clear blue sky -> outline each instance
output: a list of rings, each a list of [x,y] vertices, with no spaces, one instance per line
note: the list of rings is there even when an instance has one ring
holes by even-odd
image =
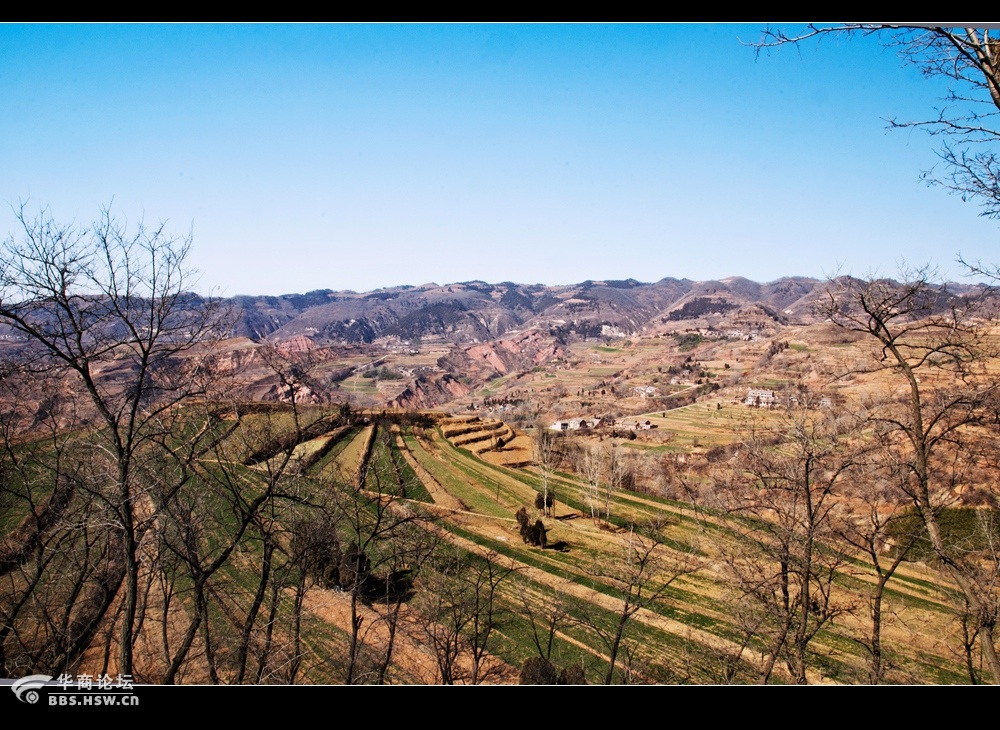
[[[898,262],[933,263],[949,278],[960,278],[956,255],[1000,263],[1000,224],[978,217],[978,207],[921,183],[919,173],[935,165],[937,141],[919,132],[886,132],[886,117],[925,119],[939,104],[945,90],[872,40],[833,41],[774,51],[760,58],[741,42],[757,40],[762,26],[725,24],[95,25],[0,24],[0,234],[14,230],[13,205],[48,206],[57,219],[87,223],[106,204],[128,219],[167,220],[172,231],[194,234],[193,264],[200,270],[203,292],[271,294],[471,280],[558,284],[605,278],[718,278],[740,275],[763,282],[789,275],[895,273]]]

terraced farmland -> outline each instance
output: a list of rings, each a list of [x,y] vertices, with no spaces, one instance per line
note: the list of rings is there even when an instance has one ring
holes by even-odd
[[[549,625],[552,643],[547,658],[557,667],[579,667],[589,683],[608,679],[612,649],[617,655],[610,677],[617,682],[756,682],[762,647],[747,636],[738,588],[731,583],[727,562],[748,534],[734,518],[654,495],[620,490],[601,493],[599,513],[607,507],[610,513],[593,519],[594,486],[576,474],[558,471],[548,477],[556,501],[549,515],[534,509],[542,477],[530,460],[529,438],[496,421],[425,414],[433,425],[415,426],[383,420],[358,429],[312,467],[320,481],[357,479],[359,468],[365,473],[359,488],[390,496],[398,509],[418,510],[438,538],[471,561],[489,559],[510,573],[497,587],[496,629],[489,643],[490,681],[513,682],[518,668],[539,651],[534,636]],[[918,564],[904,564],[887,593],[893,619],[886,628],[895,681],[962,682],[963,670],[940,639],[958,631],[948,587],[940,587],[938,575]],[[831,586],[838,615],[819,630],[812,642],[809,682],[865,682],[865,653],[858,641],[867,622],[859,606],[873,579],[858,558],[846,555]],[[424,674],[398,674],[426,682],[441,681],[425,639],[421,638],[416,597],[401,610],[414,621],[397,640],[408,642],[410,656],[425,655]],[[546,531],[545,549],[523,541],[514,514],[523,507],[542,520]],[[698,428],[707,441],[706,418],[695,405],[687,423],[685,409],[669,414],[672,428]],[[630,584],[625,578],[636,549],[652,546],[650,569]],[[516,467],[493,460],[497,438],[509,444],[518,442]],[[326,592],[324,606],[347,601],[346,595]],[[634,607],[641,587],[657,599]],[[630,611],[617,647],[613,640],[622,615]],[[779,666],[770,681],[790,681]],[[727,419],[720,415],[719,438],[722,442]],[[312,588],[313,602],[322,589]]]
[[[192,466],[197,499],[162,513],[157,531],[175,561],[150,553],[141,642],[159,648],[136,660],[137,677],[189,682],[426,683],[514,682],[532,666],[544,681],[658,683],[790,682],[794,678],[782,661],[763,672],[772,615],[750,600],[734,568],[754,555],[762,571],[777,564],[750,550],[764,534],[752,518],[614,486],[607,477],[555,465],[542,472],[532,458],[532,438],[496,420],[428,413],[332,414],[316,408],[293,415],[276,407],[236,422],[219,421],[223,443]],[[889,667],[884,682],[966,682],[954,590],[920,563],[904,563],[886,589],[882,640]],[[808,682],[865,683],[867,604],[876,577],[859,554],[838,554],[828,582],[829,608],[808,645]],[[706,442],[715,419],[720,442],[727,419],[696,407],[672,412],[663,427],[697,431]],[[10,502],[8,536],[31,530],[31,516]],[[26,557],[8,550],[10,539],[1,545],[0,567],[7,571]],[[81,658],[81,666],[105,662],[99,642]],[[194,511],[213,517],[194,532],[185,520]],[[554,502],[547,508],[538,501],[544,478]],[[605,447],[627,452],[620,440],[606,439]],[[112,646],[115,633],[99,634]]]

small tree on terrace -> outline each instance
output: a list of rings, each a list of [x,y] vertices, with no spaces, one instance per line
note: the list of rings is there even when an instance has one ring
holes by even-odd
[[[541,519],[537,520],[532,524],[525,508],[521,507],[515,515],[517,521],[519,526],[519,532],[524,542],[533,545],[539,546],[545,548],[547,544],[547,531]]]
[[[543,514],[548,515],[554,503],[554,499],[550,499],[550,487],[549,483],[550,475],[554,471],[558,458],[555,447],[553,434],[539,421],[535,427],[535,438],[533,443],[534,459],[536,465],[540,472],[542,489],[541,493]]]
[[[601,512],[601,487],[605,472],[603,456],[598,445],[594,444],[579,451],[578,469],[583,475],[586,481],[585,488],[585,494],[591,518],[595,523]]]

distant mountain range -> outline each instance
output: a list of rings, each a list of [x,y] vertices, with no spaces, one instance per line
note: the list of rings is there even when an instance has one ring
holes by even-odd
[[[513,330],[537,329],[557,337],[632,336],[674,330],[694,321],[700,326],[761,329],[769,326],[815,322],[814,307],[829,281],[805,277],[789,277],[762,284],[738,276],[716,281],[665,278],[650,284],[633,279],[594,281],[558,286],[472,281],[444,285],[400,286],[362,293],[324,290],[278,296],[238,296],[231,299],[236,314],[233,334],[256,340],[284,340],[303,335],[320,344],[367,344],[386,337],[407,341],[431,337],[461,344],[491,341]],[[948,284],[948,294],[961,295],[973,286]]]
[[[540,329],[571,336],[634,335],[675,327],[678,322],[692,320],[734,320],[747,317],[780,323],[809,320],[816,291],[826,285],[822,280],[790,276],[764,285],[736,276],[719,281],[698,282],[686,279],[666,278],[654,283],[625,280],[586,281],[575,285],[552,286],[474,281],[443,285],[401,286],[362,293],[324,290],[278,296],[238,296],[230,299],[236,310],[235,334],[259,341],[263,339],[282,340],[302,335],[321,343],[370,343],[387,336],[407,340],[437,336],[458,343],[487,342],[516,329]]]
[[[583,338],[651,336],[693,328],[748,331],[764,334],[784,325],[814,323],[816,306],[831,282],[807,277],[786,277],[763,285],[740,276],[713,281],[665,278],[653,283],[625,280],[584,281],[578,284],[554,286],[506,282],[491,284],[479,280],[442,285],[400,286],[365,292],[323,290],[277,296],[236,296],[222,300],[231,307],[231,335],[257,342],[280,342],[303,337],[317,346],[363,345],[381,342],[413,343],[428,340],[463,346],[494,341],[511,333],[533,331],[562,342]],[[974,285],[944,284],[937,305],[944,311],[955,298],[978,288]],[[15,342],[21,339],[14,330],[0,323],[0,342]],[[196,310],[206,301],[197,294],[184,294],[186,306]],[[112,338],[124,336],[126,332],[109,331],[102,334]],[[44,309],[35,311],[32,316],[45,318]]]
[[[738,276],[715,281],[666,278],[651,284],[632,279],[593,281],[557,286],[471,281],[443,285],[401,286],[363,292],[323,290],[278,296],[239,296],[221,300],[230,310],[226,343],[220,352],[220,369],[241,375],[240,397],[249,400],[281,400],[285,395],[280,380],[263,353],[268,343],[292,360],[299,358],[312,362],[310,399],[336,401],[356,396],[360,373],[371,372],[360,396],[368,405],[426,409],[465,399],[498,378],[513,376],[495,395],[517,399],[522,375],[563,366],[580,340],[624,341],[663,337],[665,359],[673,347],[702,341],[759,343],[780,339],[786,327],[820,322],[817,304],[828,300],[829,287],[848,283],[790,276],[763,285]],[[113,307],[82,296],[94,324],[84,339],[101,343],[126,342],[130,336]],[[947,284],[928,301],[928,312],[948,310],[961,297],[980,288],[972,285]],[[0,357],[16,358],[33,346],[11,326],[0,324]],[[32,308],[30,318],[58,336],[60,321],[44,304]],[[183,294],[175,326],[208,301],[195,294]],[[112,385],[118,371],[133,365],[110,355],[101,366],[101,377]],[[601,354],[611,364],[617,356]],[[353,377],[349,390],[340,386]]]

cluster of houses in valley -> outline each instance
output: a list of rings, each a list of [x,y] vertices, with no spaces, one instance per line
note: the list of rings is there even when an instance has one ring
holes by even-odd
[[[608,416],[596,417],[584,417],[553,421],[548,429],[559,432],[582,431],[601,429],[611,429],[625,431],[638,431],[655,429],[659,426],[647,419],[637,418],[615,418]],[[800,405],[800,396],[796,394],[782,394],[769,389],[750,388],[742,402],[745,406],[759,408],[792,407]],[[833,408],[833,403],[830,397],[824,396],[813,403],[820,408]]]
[[[549,426],[550,430],[563,432],[570,431],[600,429],[614,429],[634,431],[656,429],[657,425],[648,420],[633,418],[615,418],[604,416],[606,417],[578,418],[555,421]]]
[[[719,330],[713,327],[710,326],[706,327],[686,328],[682,331],[671,331],[664,334],[668,335],[687,334],[697,334],[706,339],[720,340],[728,340],[750,342],[758,342],[761,338],[761,333],[757,330],[750,330],[739,328],[734,328],[726,330]]]
[[[598,430],[637,431],[650,430],[658,428],[657,424],[640,417],[617,418],[609,416],[592,416],[558,420],[551,423],[549,430],[560,432],[566,432]],[[808,398],[799,392],[777,392],[771,389],[759,388],[749,388],[741,403],[747,407],[769,409],[783,407],[805,406],[811,408],[817,407],[826,409],[833,407],[833,400],[828,395],[817,398]],[[657,388],[650,386],[638,386],[631,389],[633,395],[642,398],[655,398],[658,393]],[[740,402],[737,398],[734,403]]]

